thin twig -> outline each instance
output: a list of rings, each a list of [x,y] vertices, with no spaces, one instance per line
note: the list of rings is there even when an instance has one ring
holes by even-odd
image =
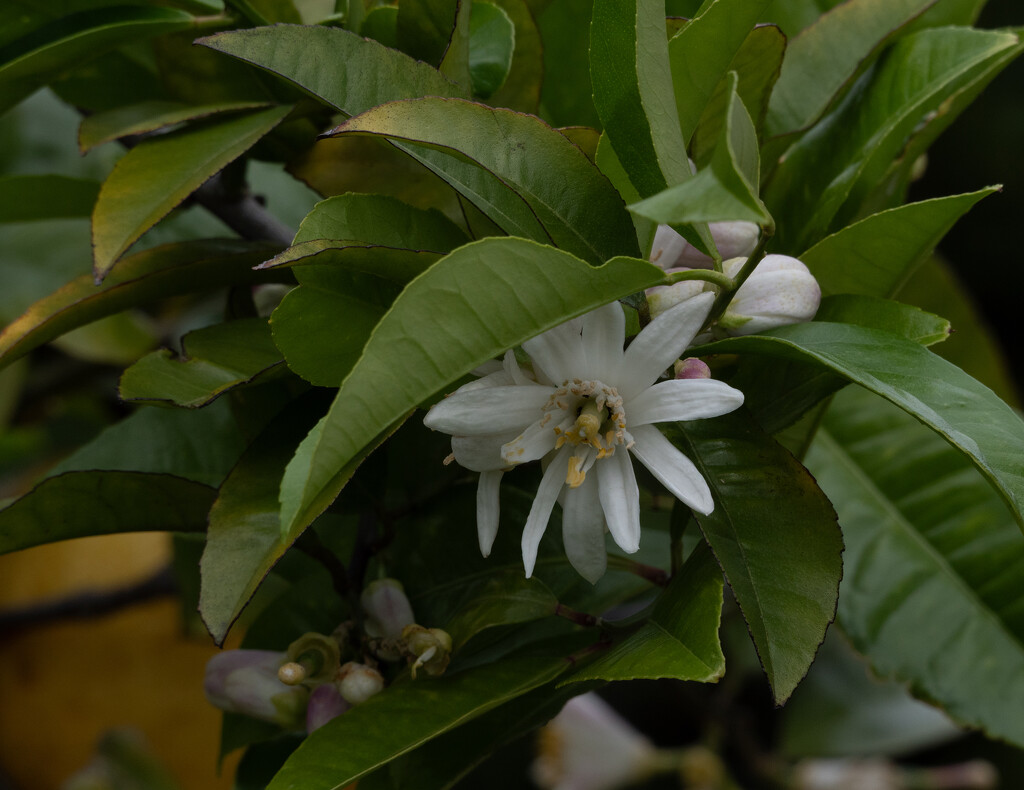
[[[221,174],[217,174],[201,186],[192,196],[195,201],[219,218],[230,228],[244,238],[250,240],[268,240],[286,247],[290,245],[294,236],[294,232],[265,208],[256,197],[246,189],[242,191],[228,189]]]

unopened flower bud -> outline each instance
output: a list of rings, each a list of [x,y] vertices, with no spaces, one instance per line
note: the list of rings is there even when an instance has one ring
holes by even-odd
[[[404,628],[415,621],[412,609],[401,583],[394,579],[386,578],[371,582],[364,590],[360,599],[362,608],[366,615],[365,629],[368,636],[394,640],[400,637]]]
[[[810,321],[817,311],[821,298],[821,291],[817,282],[806,266],[798,259],[782,255],[769,255],[762,259],[736,293],[725,312],[718,321],[718,325],[729,335],[747,335],[790,324]],[[744,258],[735,258],[724,262],[723,269],[726,276],[735,277],[746,262]]]
[[[384,677],[374,668],[355,662],[348,662],[341,667],[338,676],[337,687],[343,699],[352,705],[361,704],[384,689]]]
[[[450,635],[445,630],[434,628],[428,629],[412,623],[403,630],[402,637],[409,651],[415,658],[412,668],[412,677],[416,677],[417,670],[422,668],[428,675],[435,676],[443,674],[449,664],[451,651],[453,646]]]
[[[690,357],[682,360],[677,360],[674,364],[674,379],[703,379],[710,378],[711,375],[709,366],[701,360],[697,358]]]
[[[646,294],[651,317],[656,317],[670,308],[703,292],[707,283],[703,280],[684,280],[673,284],[665,286],[655,286],[647,289]],[[690,270],[686,267],[679,267],[667,270],[667,273],[672,273]]]
[[[225,711],[243,714],[293,729],[301,728],[309,692],[305,686],[289,686],[278,680],[278,671],[286,656],[281,652],[257,650],[228,650],[214,656],[207,662],[204,686],[206,695],[211,704]]]
[[[310,695],[306,715],[306,732],[310,733],[348,710],[350,705],[342,696],[335,683],[326,683],[316,687]]]
[[[659,225],[656,231],[650,258],[651,262],[666,270],[683,267],[696,268],[711,268],[713,259],[699,251],[684,238],[670,227],[666,225]],[[709,229],[719,253],[723,259],[749,256],[757,246],[760,230],[756,224],[745,221],[725,221],[709,223]]]

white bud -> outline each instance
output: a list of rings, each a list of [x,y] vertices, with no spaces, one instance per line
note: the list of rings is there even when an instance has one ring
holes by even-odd
[[[698,250],[679,234],[667,225],[659,225],[656,231],[650,258],[651,262],[666,270],[682,267],[697,268],[712,268],[712,259]],[[723,259],[749,256],[756,248],[760,233],[760,229],[756,224],[745,221],[726,221],[709,223],[709,229],[719,253]]]
[[[645,290],[651,317],[656,317],[678,304],[702,293],[708,283],[703,280],[684,280],[668,286],[655,286]],[[685,266],[667,270],[667,273],[672,273],[691,270]]]
[[[747,335],[790,324],[805,322],[813,319],[821,300],[821,291],[817,282],[806,266],[796,258],[782,255],[769,255],[762,259],[737,292],[725,312],[718,321],[718,325],[729,335]],[[726,276],[735,277],[745,263],[745,258],[735,258],[724,262],[723,269]]]
[[[284,652],[253,650],[228,650],[214,656],[207,662],[204,686],[206,695],[211,704],[225,711],[243,714],[289,728],[299,728],[305,713],[309,690],[302,686],[289,686],[278,680],[278,671],[285,659]]]
[[[403,628],[415,622],[412,609],[401,583],[394,579],[386,578],[371,582],[364,590],[360,599],[362,608],[366,615],[365,629],[368,636],[389,639],[400,638]]]
[[[337,687],[343,699],[352,705],[361,704],[384,689],[384,680],[382,675],[376,670],[368,666],[354,662],[348,662],[341,667],[338,676]]]

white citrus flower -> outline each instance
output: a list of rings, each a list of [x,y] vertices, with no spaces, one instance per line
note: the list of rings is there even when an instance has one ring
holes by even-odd
[[[605,530],[625,552],[636,552],[640,541],[639,493],[630,458],[630,452],[681,501],[703,515],[715,507],[708,486],[694,464],[663,436],[653,423],[716,417],[740,407],[743,393],[721,382],[703,378],[656,381],[680,357],[708,316],[714,297],[708,292],[689,299],[659,316],[640,332],[624,352],[624,314],[615,302],[546,332],[522,344],[534,364],[532,377],[521,369],[509,351],[501,368],[463,387],[430,409],[424,421],[427,426],[453,435],[453,457],[460,465],[481,473],[477,498],[478,531],[482,553],[488,555],[498,528],[499,506],[498,486],[503,472],[521,463],[545,458],[547,465],[521,537],[526,577],[532,576],[539,544],[556,501],[563,507],[563,541],[569,561],[590,582],[602,577],[606,566]]]
[[[772,254],[762,259],[737,292],[717,324],[732,336],[751,334],[786,325],[811,321],[815,315],[821,302],[821,290],[816,280],[804,263],[794,257]],[[723,263],[723,272],[734,278],[746,262],[746,258],[736,258]]]
[[[643,780],[656,772],[658,752],[652,743],[620,716],[598,696],[591,692],[570,700],[556,717],[540,731],[538,756],[531,767],[532,778],[544,790],[611,790],[624,787]]]
[[[664,270],[673,270],[681,267],[692,268],[712,268],[712,259],[699,251],[677,232],[667,225],[658,225],[651,249],[650,260]],[[749,256],[755,250],[760,234],[760,229],[755,223],[744,221],[709,222],[709,230],[720,255],[724,259]]]

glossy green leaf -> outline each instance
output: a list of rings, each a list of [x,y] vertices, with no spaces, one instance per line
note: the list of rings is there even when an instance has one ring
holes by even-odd
[[[821,116],[843,91],[889,41],[893,34],[933,4],[935,0],[852,0],[837,6],[821,16],[816,22],[789,41],[780,76],[771,97],[766,124],[766,134],[774,136],[808,127]]]
[[[547,656],[536,650],[531,656],[507,659],[450,676],[393,685],[363,704],[336,718],[310,735],[289,759],[271,783],[267,790],[301,787],[307,790],[338,790],[397,757],[495,708],[553,680],[571,666],[564,655]],[[337,749],[339,743],[359,744],[359,748]]]
[[[842,294],[824,298],[814,319],[818,321],[850,324],[880,329],[924,346],[929,346],[946,340],[951,331],[950,322],[946,319],[915,307],[891,300],[856,294]]]
[[[489,627],[525,622],[553,615],[558,605],[558,600],[542,581],[535,579],[526,579],[521,569],[517,568],[512,570],[499,571],[463,584],[454,592],[461,601],[453,601],[447,604],[455,610],[455,614],[444,626],[451,636],[456,650],[477,633]]]
[[[1020,447],[1024,446],[1024,421],[987,388],[954,366],[915,343],[881,331],[848,325],[813,322],[775,329],[767,335],[727,339],[702,348],[710,353],[752,353],[805,362],[816,362],[894,403],[937,432],[968,457],[1005,500],[1018,522],[1024,526],[1021,504],[1024,500],[1024,468],[1020,463]]]
[[[1015,34],[956,28],[929,30],[901,39],[881,64],[865,73],[838,107],[789,150],[768,184],[763,197],[779,223],[775,248],[782,250],[804,249],[823,237],[842,209],[850,214],[860,203],[860,193],[867,194],[881,180],[915,127],[928,112],[935,110],[954,92],[989,71],[1019,44]]]
[[[318,239],[297,244],[261,264],[256,268],[265,269],[312,264],[370,274],[397,283],[404,284],[425,270],[441,257],[441,253],[383,246],[363,245],[346,240]],[[300,279],[304,276],[300,269],[297,273]]]
[[[123,44],[192,26],[193,17],[181,11],[167,8],[132,6],[120,6],[83,11],[52,20],[0,49],[0,113],[13,106],[70,67]]]
[[[230,628],[270,570],[295,539],[281,534],[276,497],[276,486],[288,458],[304,434],[314,422],[323,406],[314,395],[295,403],[272,422],[249,447],[221,486],[210,512],[206,546],[200,564],[201,582],[199,612],[215,642],[221,644]]]
[[[470,28],[472,4],[471,0],[457,0],[454,21],[443,57],[438,68],[440,73],[463,88],[463,95],[471,89],[470,59]]]
[[[94,271],[98,280],[102,280],[121,256],[138,238],[211,177],[247,150],[277,125],[290,111],[291,107],[275,107],[228,120],[145,141],[128,152],[118,163],[102,186],[93,214]]]
[[[1024,622],[1021,615],[1024,539],[992,489],[964,457],[906,415],[855,389],[837,398],[808,457],[809,464],[836,505],[845,533],[847,574],[841,597],[839,621],[857,649],[865,653],[880,674],[909,683],[913,692],[939,704],[956,720],[1018,745],[1024,743],[1024,726],[1016,712],[1024,702]]]
[[[840,4],[844,0],[775,0],[764,14],[761,21],[776,24],[782,29],[788,38],[793,38],[802,30],[816,21],[823,13]]]
[[[389,196],[351,193],[330,198],[317,204],[301,223],[293,244],[299,244],[319,239],[348,239],[367,244],[398,248],[446,253],[469,240],[464,231],[436,209],[418,209]]]
[[[659,598],[649,618],[639,628],[567,678],[564,682],[591,680],[623,680],[668,678],[702,682],[715,682],[725,673],[725,662],[718,636],[723,600],[723,584],[721,572],[706,544],[700,544]]]
[[[900,755],[936,746],[961,735],[962,731],[940,711],[911,697],[905,686],[893,681],[882,681],[872,673],[866,661],[853,650],[834,627],[829,633],[807,677],[782,710],[781,749],[789,758]]]
[[[515,26],[508,14],[499,6],[489,2],[473,2],[472,7],[469,47],[469,68],[473,94],[485,99],[490,98],[501,86],[510,72],[515,46]]]
[[[179,406],[195,408],[206,405],[228,390],[266,377],[272,372],[280,369],[283,363],[281,353],[274,344],[267,320],[249,317],[189,332],[182,340],[182,353],[180,357],[168,349],[162,349],[144,357],[127,369],[121,377],[118,393],[123,401],[169,402]]]
[[[255,109],[263,105],[250,102],[227,102],[219,104],[193,106],[177,102],[159,101],[149,101],[125,106],[85,117],[80,125],[78,141],[80,150],[84,153],[101,144],[132,135],[143,134],[190,121],[221,113]]]
[[[672,82],[683,139],[689,142],[712,95],[747,39],[761,13],[771,0],[715,0],[670,40],[669,49]]]
[[[300,286],[287,294],[271,316],[274,341],[293,371],[315,385],[338,387],[360,357],[373,330],[399,292],[399,285],[337,265],[317,265],[298,269]]]
[[[779,28],[773,25],[761,25],[751,31],[728,66],[728,71],[737,73],[737,93],[750,114],[756,128],[759,132],[764,123],[772,90],[779,75],[786,47],[786,39]],[[718,140],[729,109],[729,80],[727,74],[719,83],[708,100],[691,139],[690,148],[691,156],[700,168],[705,166],[710,159]]]
[[[631,212],[659,223],[673,224],[730,220],[747,220],[763,225],[771,225],[771,218],[758,196],[757,181],[758,167],[756,134],[751,120],[736,93],[736,75],[730,74],[730,104],[723,130],[709,165],[688,180],[629,206]]]
[[[607,135],[630,179],[642,197],[647,197],[686,181],[691,175],[684,140],[675,106],[664,19],[664,3],[657,0],[635,0],[628,2],[613,0],[595,0],[590,32],[590,71],[595,105]]]
[[[987,0],[937,0],[934,6],[923,14],[913,25],[911,29],[921,29],[925,27],[939,27],[951,25],[970,26],[975,24]]]
[[[508,74],[500,88],[490,96],[489,105],[537,114],[543,80],[544,52],[538,24],[525,0],[497,0],[497,4],[506,14],[514,25],[514,48]]]
[[[96,181],[53,174],[55,175],[15,175],[0,178],[0,223],[21,222],[44,219],[83,217],[90,216],[99,191],[99,185]]]
[[[417,60],[425,62],[436,68],[440,66],[451,41],[461,0],[411,0],[399,5],[397,31],[399,48]]]
[[[349,115],[355,115],[385,102],[422,96],[459,96],[460,89],[428,64],[417,61],[407,55],[342,29],[331,27],[276,26],[226,32],[199,39],[197,43],[267,70],[295,84]]]
[[[100,470],[172,475],[209,486],[219,485],[244,449],[244,441],[238,424],[227,402],[217,402],[202,410],[188,411],[146,407],[141,408],[123,420],[108,427],[89,443],[83,446],[48,471],[51,476],[73,471]]]
[[[544,75],[558,74],[558,79],[544,79],[541,88],[541,115],[555,126],[583,125],[598,128],[602,124],[594,103],[589,66],[589,25],[592,15],[594,0],[560,0],[550,4],[538,18],[538,25],[542,38]]]
[[[282,525],[290,530],[309,523],[328,502],[320,502],[321,494],[335,475],[373,436],[437,391],[487,360],[570,317],[663,280],[660,270],[645,261],[620,258],[594,269],[568,253],[521,239],[490,238],[461,247],[410,283],[375,329],[360,358],[345,381],[328,415],[301,445],[281,484]],[[437,314],[447,316],[443,324],[436,321]]]
[[[600,137],[594,159],[595,163],[616,189],[627,204],[634,203],[640,200],[640,194],[633,185],[617,156],[607,136],[602,133]],[[657,223],[631,212],[630,216],[633,222],[640,248],[645,253],[649,253],[657,227]]]
[[[360,35],[374,40],[389,48],[398,49],[398,39],[397,28],[398,6],[378,6],[369,10],[358,28]]]
[[[744,411],[720,418],[679,424],[666,435],[695,462],[714,495],[715,508],[712,514],[695,516],[737,599],[778,705],[786,700],[807,671],[834,615],[842,569],[842,538],[832,506],[805,468],[756,424]]]
[[[259,243],[222,241],[202,241],[169,245],[138,253],[124,260],[102,285],[96,286],[91,275],[83,275],[52,294],[38,301],[0,333],[0,365],[5,365],[66,332],[124,309],[171,296],[238,284],[252,284],[281,280],[281,273],[253,271],[253,267],[277,250],[275,246]]]
[[[207,514],[215,493],[209,486],[169,475],[124,471],[81,471],[66,473],[46,479],[29,492],[0,510],[0,554],[58,541],[94,535],[143,531],[203,531]]]
[[[992,187],[976,192],[913,203],[872,215],[825,238],[799,256],[815,276],[824,294],[850,293],[877,296],[892,296],[930,254],[954,224],[978,202],[1000,188]]]
[[[563,136],[534,117],[460,100],[427,98],[391,103],[366,112],[337,127],[330,134],[371,134],[454,151],[466,157],[499,180],[542,225],[544,239],[595,264],[618,255],[638,255],[632,224],[618,194],[586,156]],[[448,175],[442,168],[431,168],[474,203],[473,193]],[[494,146],[495,134],[518,141],[515,146]],[[501,225],[504,218],[476,204]],[[554,182],[549,175],[558,172],[559,178]],[[431,161],[421,158],[430,167]]]

